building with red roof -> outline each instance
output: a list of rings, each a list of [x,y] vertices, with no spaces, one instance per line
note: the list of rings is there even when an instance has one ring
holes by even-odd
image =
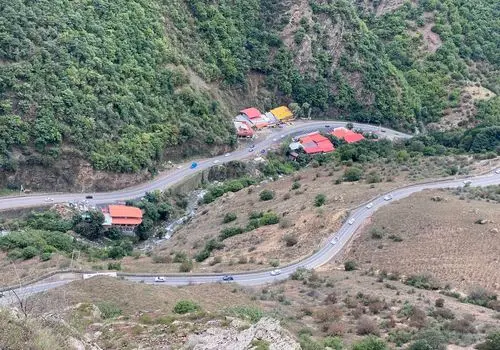
[[[358,142],[364,139],[365,139],[363,135],[358,133],[354,133],[354,132],[349,134],[344,137],[344,141],[345,141],[348,143],[353,143]]]
[[[331,134],[339,139],[342,139],[348,143],[353,143],[358,142],[364,139],[363,135],[352,131],[343,127],[338,127],[340,128],[335,128],[331,133]]]
[[[256,108],[252,107],[250,108],[244,109],[240,111],[240,113],[248,117],[249,119],[260,118],[260,117],[262,113]]]
[[[123,229],[128,230],[132,230],[136,227],[142,223],[143,214],[140,208],[135,207],[131,206],[119,205],[109,205],[103,212],[105,219],[103,226],[117,227]]]
[[[345,136],[351,132],[350,130],[343,127],[338,127],[340,128],[335,128],[331,133],[331,134],[339,139],[343,139]]]
[[[252,137],[254,134],[254,132],[251,126],[248,122],[240,121],[234,121],[234,124],[237,131],[237,136],[240,137]]]
[[[302,147],[307,154],[327,153],[335,150],[333,145],[328,138],[324,137],[318,132],[312,132],[314,133],[307,134],[299,137],[299,141]]]
[[[251,108],[244,109],[240,111],[240,115],[237,118],[237,120],[241,120],[243,118],[247,120],[253,128],[260,129],[267,127],[269,123],[266,117],[256,108],[253,107]]]

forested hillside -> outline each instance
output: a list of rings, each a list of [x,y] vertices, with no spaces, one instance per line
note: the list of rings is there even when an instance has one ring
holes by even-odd
[[[488,0],[422,0],[386,9],[386,1],[322,0],[115,0],[13,0],[0,3],[0,169],[12,173],[34,164],[52,165],[69,149],[90,162],[95,169],[117,172],[155,171],[157,163],[173,150],[182,148],[181,155],[235,143],[229,117],[241,106],[234,102],[240,97],[264,109],[274,104],[295,102],[312,106],[315,118],[333,117],[383,124],[410,132],[431,122],[440,122],[442,115],[467,117],[460,126],[475,126],[477,110],[489,124],[498,125],[499,99],[493,97],[499,90],[500,9],[498,3]],[[478,107],[471,101],[467,110],[461,109],[467,99],[465,87],[474,85],[488,88]],[[237,96],[231,102],[220,96]]]

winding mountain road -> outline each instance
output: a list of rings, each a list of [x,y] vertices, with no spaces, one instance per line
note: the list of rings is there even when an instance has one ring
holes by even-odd
[[[104,204],[131,199],[139,198],[143,196],[148,192],[159,189],[165,189],[177,183],[199,171],[206,169],[214,165],[215,163],[220,164],[235,160],[238,160],[257,156],[261,150],[265,150],[274,144],[278,144],[282,138],[289,136],[306,133],[318,130],[328,130],[336,127],[345,126],[346,122],[330,121],[296,121],[293,125],[282,128],[268,129],[272,132],[266,137],[261,136],[261,139],[255,140],[255,152],[249,152],[244,148],[231,153],[227,156],[223,155],[208,159],[196,161],[198,165],[195,169],[189,169],[189,163],[180,164],[181,169],[173,169],[159,175],[154,179],[136,186],[131,187],[116,191],[97,193],[72,193],[40,194],[4,197],[0,197],[0,211],[4,210],[33,207],[58,203],[64,203],[72,201],[79,201],[84,200],[86,196],[92,195],[93,199],[89,201],[93,204]],[[376,131],[381,130],[384,137],[393,138],[408,138],[412,136],[389,129],[371,125],[354,123],[354,127],[363,129],[365,131]],[[47,202],[48,197],[54,201]]]
[[[393,190],[366,203],[351,211],[350,215],[340,229],[327,237],[321,248],[301,261],[280,268],[281,272],[279,275],[271,275],[269,271],[258,271],[232,274],[235,283],[243,285],[260,285],[286,279],[299,268],[313,269],[324,265],[342,250],[365,220],[381,207],[426,189],[449,188],[456,188],[466,186],[466,182],[471,182],[467,185],[474,187],[500,184],[500,175],[493,171],[487,174],[463,179],[450,179],[416,184]],[[96,203],[104,203],[114,200],[121,200],[141,196],[147,191],[166,187],[193,173],[193,169],[181,169],[164,175],[148,183],[126,190],[93,195]],[[151,274],[118,274],[123,278],[130,281],[151,284],[174,285],[182,285],[221,282],[224,274],[205,274],[187,273],[188,274],[167,274],[165,282],[155,283],[154,278]],[[344,124],[339,122],[323,121],[298,124],[284,130],[279,130],[256,145],[257,150],[266,148],[277,141],[276,136],[296,134],[316,130],[320,127],[326,125],[333,127]],[[54,288],[77,279],[81,279],[80,275],[66,280],[56,281],[52,280],[42,281],[14,289],[21,298]],[[213,160],[218,159],[223,162],[247,157],[249,152],[245,150],[235,152],[227,157],[218,157],[200,162],[196,170],[205,169],[213,165]],[[53,196],[55,201],[61,202],[80,199],[82,194],[62,194]],[[15,297],[11,290],[4,292],[4,297],[0,299],[0,304],[7,304],[15,302]],[[0,205],[11,203],[18,207],[23,207],[22,201],[15,197],[1,199]],[[394,137],[410,137],[407,135],[400,135],[395,132],[387,130],[385,134],[390,134]],[[370,128],[379,129],[377,127],[355,124],[366,130]],[[34,201],[29,204],[34,205],[41,202]],[[43,203],[44,197],[36,199]]]

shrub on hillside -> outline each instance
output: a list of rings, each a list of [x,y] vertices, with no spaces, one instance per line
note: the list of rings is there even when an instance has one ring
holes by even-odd
[[[407,284],[416,288],[423,289],[431,290],[435,290],[439,289],[439,285],[437,281],[435,281],[433,277],[431,275],[427,274],[423,274],[419,275],[413,275],[408,278],[405,282]]]
[[[176,263],[181,263],[187,260],[188,258],[186,253],[184,252],[176,252],[174,255],[173,262]]]
[[[241,234],[244,232],[244,229],[240,227],[231,227],[229,228],[224,228],[221,232],[219,236],[219,239],[222,241],[233,236]]]
[[[193,263],[191,259],[183,261],[179,267],[179,272],[189,272],[191,271],[193,267]]]
[[[297,236],[293,234],[286,234],[283,238],[286,244],[286,246],[291,247],[297,244],[298,240]]]
[[[494,293],[490,292],[483,288],[476,288],[470,292],[465,301],[474,304],[487,307],[490,301],[494,301],[497,300],[497,295]]]
[[[226,213],[223,219],[223,223],[228,223],[236,220],[237,218],[237,217],[236,213],[232,212],[228,213]]]
[[[325,204],[326,200],[326,196],[323,194],[317,194],[315,198],[314,205],[317,207],[319,207]]]
[[[240,318],[247,319],[253,323],[258,322],[264,315],[264,314],[261,309],[251,306],[236,306],[238,307],[233,307],[228,310],[228,313],[236,316]]]
[[[372,228],[370,232],[371,232],[371,237],[374,239],[382,239],[385,235],[385,234],[384,230],[377,228]]]
[[[355,167],[350,167],[344,171],[344,180],[354,182],[352,181],[356,181],[360,180],[363,174],[363,170],[361,168]]]
[[[22,257],[25,261],[26,260],[30,259],[36,256],[39,252],[37,248],[33,246],[26,246],[22,251]]]
[[[274,192],[269,190],[264,190],[260,192],[259,197],[262,201],[266,201],[271,200],[274,198]]]
[[[120,246],[114,246],[110,248],[108,252],[108,256],[109,258],[117,260],[122,258],[127,255],[126,254],[125,250]]]
[[[323,345],[326,347],[328,347],[334,350],[342,350],[343,348],[343,344],[341,338],[337,337],[325,337],[327,338],[323,339]]]
[[[182,300],[178,302],[177,302],[173,308],[173,312],[179,314],[184,314],[197,311],[200,310],[200,306],[194,302],[189,300]]]
[[[271,225],[279,223],[279,218],[277,214],[273,212],[266,212],[259,220],[259,224],[260,226]]]
[[[379,331],[377,323],[369,317],[365,315],[364,315],[362,316],[361,316],[357,323],[356,330],[357,334],[360,335],[378,335]]]
[[[435,305],[436,307],[441,308],[444,306],[445,300],[442,298],[438,298],[437,300],[436,298]]]
[[[122,314],[122,310],[116,305],[110,302],[101,302],[97,304],[97,306],[100,312],[103,319],[109,319],[114,318],[121,315]]]
[[[172,258],[168,255],[153,255],[152,258],[153,263],[172,263]]]
[[[493,333],[492,333],[487,336],[487,340],[483,343],[480,344],[475,347],[479,350],[496,350],[500,349],[500,331],[497,332]]]
[[[389,349],[386,343],[381,339],[373,336],[370,336],[365,338],[359,342],[355,343],[352,347],[352,350],[387,350]]]
[[[109,270],[116,270],[120,271],[121,269],[121,263],[119,262],[109,262],[107,268]]]
[[[44,253],[43,252],[40,256],[40,260],[43,261],[47,261],[51,259],[52,257],[52,253],[48,252]]]
[[[347,261],[344,263],[344,267],[345,271],[352,271],[357,269],[357,263],[354,261]]]

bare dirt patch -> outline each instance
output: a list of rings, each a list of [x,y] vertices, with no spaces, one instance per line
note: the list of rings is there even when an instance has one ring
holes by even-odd
[[[467,293],[473,288],[480,286],[496,291],[500,291],[500,236],[499,205],[490,203],[475,201],[464,201],[446,191],[426,191],[394,203],[381,209],[373,216],[371,225],[359,234],[346,258],[359,261],[363,266],[388,271],[396,271],[406,275],[431,273],[444,286],[447,282],[454,288]],[[375,227],[384,233],[381,239],[372,238],[372,231]],[[477,220],[484,220],[484,224],[479,224]]]

